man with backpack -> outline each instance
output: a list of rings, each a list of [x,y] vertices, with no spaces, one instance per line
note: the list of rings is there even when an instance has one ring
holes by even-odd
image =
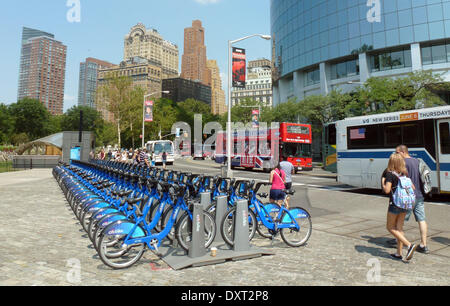
[[[396,148],[396,152],[401,154],[405,160],[408,175],[415,187],[416,201],[412,211],[414,213],[415,219],[419,224],[419,228],[421,236],[421,242],[416,251],[426,254],[430,253],[427,245],[427,225],[424,207],[424,195],[430,191],[429,180],[426,173],[427,169],[426,165],[417,159],[413,158],[409,155],[408,147],[404,145],[401,145]],[[406,214],[405,220],[408,221],[411,215],[411,210]]]

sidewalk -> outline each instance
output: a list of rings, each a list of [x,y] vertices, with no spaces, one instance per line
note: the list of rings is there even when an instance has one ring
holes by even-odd
[[[219,286],[328,285],[450,285],[450,229],[448,223],[450,206],[434,206],[430,208],[436,211],[430,224],[430,248],[432,253],[428,255],[416,253],[411,263],[407,264],[390,259],[389,253],[395,251],[384,243],[390,237],[385,229],[384,220],[386,207],[385,198],[331,191],[310,190],[311,206],[324,212],[318,216],[313,216],[313,233],[307,247],[289,248],[279,238],[272,246],[269,240],[255,238],[251,244],[273,251],[277,255],[196,268],[174,271],[151,252],[147,252],[138,264],[127,270],[114,271],[104,266],[68,205],[50,170],[32,170],[0,175],[0,238],[4,247],[0,257],[0,285],[102,285]],[[411,221],[405,228],[407,237],[413,239],[417,233],[417,225]],[[80,268],[80,279],[73,279],[74,263],[78,263]],[[374,271],[379,274],[380,278],[372,277]]]

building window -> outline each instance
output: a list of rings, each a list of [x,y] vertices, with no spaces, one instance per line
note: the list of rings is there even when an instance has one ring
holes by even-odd
[[[343,62],[331,64],[331,78],[332,80],[337,79],[344,78],[352,76],[359,75],[360,71],[359,70],[359,60],[356,59]]]
[[[373,54],[370,55],[370,67],[372,72],[381,71],[411,67],[412,66],[411,53],[410,48],[406,49],[401,49]]]
[[[305,74],[306,78],[305,79],[305,86],[309,86],[320,83],[320,69],[316,69],[314,70],[306,71]]]
[[[444,43],[440,43],[431,45],[426,45],[422,46],[421,50],[422,54],[422,64],[425,65],[436,64],[450,62],[450,42],[442,42]]]

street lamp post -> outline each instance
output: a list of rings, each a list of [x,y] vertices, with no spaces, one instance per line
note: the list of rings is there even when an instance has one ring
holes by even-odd
[[[232,46],[236,43],[257,36],[263,39],[267,40],[271,40],[271,35],[254,34],[254,35],[247,36],[236,40],[228,41],[228,110],[227,133],[227,177],[231,178],[233,177],[233,173],[231,169],[231,115],[232,101],[231,97],[232,77]]]
[[[144,95],[143,108],[143,112],[142,129],[142,148],[146,147],[145,146],[145,106],[146,98],[154,95],[159,93],[168,94],[171,92],[169,91],[156,91],[158,92],[154,92],[147,95]]]

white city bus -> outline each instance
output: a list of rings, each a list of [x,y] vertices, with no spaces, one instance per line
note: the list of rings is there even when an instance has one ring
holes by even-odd
[[[175,158],[174,152],[175,154],[174,146],[173,142],[168,140],[161,140],[159,141],[151,141],[147,142],[146,146],[147,150],[151,157],[153,161],[157,164],[161,164],[162,162],[162,156],[163,152],[166,152],[167,156],[167,164],[171,166],[174,162]]]
[[[350,118],[336,122],[337,158],[338,181],[355,187],[380,189],[382,172],[386,169],[389,157],[394,152],[397,145],[403,144],[409,147],[410,155],[415,158],[422,159],[428,166],[432,172],[432,179],[433,193],[445,193],[450,194],[450,106],[438,107]]]

